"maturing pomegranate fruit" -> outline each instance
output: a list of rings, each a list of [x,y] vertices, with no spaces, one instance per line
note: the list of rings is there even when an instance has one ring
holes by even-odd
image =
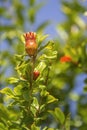
[[[34,32],[28,32],[24,34],[25,42],[25,49],[27,53],[29,56],[33,56],[36,55],[38,44],[37,46],[36,39],[36,33]]]
[[[35,80],[39,77],[40,73],[37,69],[36,71],[33,72],[33,80]]]

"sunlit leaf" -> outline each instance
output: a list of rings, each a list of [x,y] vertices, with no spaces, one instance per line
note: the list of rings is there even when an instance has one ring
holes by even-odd
[[[39,52],[44,49],[49,49],[47,50],[53,49],[54,42],[52,41],[48,41],[47,43],[39,48],[38,51]],[[46,37],[45,36],[45,38],[46,38]]]
[[[11,84],[16,83],[20,80],[14,77],[12,77],[8,79],[8,82]]]
[[[55,110],[53,111],[49,110],[48,112],[53,115],[56,120],[62,124],[64,123],[65,119],[65,117],[63,113],[60,108],[55,108]]]
[[[40,130],[40,127],[38,127],[34,124],[32,124],[31,129],[32,130]]]
[[[17,55],[16,53],[15,58],[17,61],[23,61],[23,55]]]
[[[40,62],[36,68],[34,69],[37,70],[41,73],[42,73],[42,71],[46,68],[46,64],[44,62]]]
[[[57,99],[51,95],[49,94],[48,93],[46,100],[47,105],[48,104],[54,102],[59,100]]]
[[[22,94],[22,90],[23,86],[21,85],[16,85],[18,86],[14,87],[14,93],[17,95],[21,95]]]
[[[37,98],[36,99],[34,96],[33,101],[31,105],[31,110],[35,117],[37,110],[38,112],[39,106],[39,104]]]
[[[57,119],[58,120],[59,120],[61,124],[63,124],[65,120],[65,118],[64,114],[61,110],[60,108],[55,108],[55,115]]]
[[[14,96],[14,94],[12,90],[10,88],[6,87],[7,88],[2,88],[4,89],[0,90],[0,92],[9,96]]]
[[[37,36],[38,47],[39,46],[40,46],[43,41],[49,36],[47,35],[43,35],[39,33]]]

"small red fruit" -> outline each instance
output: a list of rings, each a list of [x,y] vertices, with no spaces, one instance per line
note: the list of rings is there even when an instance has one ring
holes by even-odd
[[[34,32],[28,32],[24,34],[25,42],[25,49],[28,55],[30,56],[34,56],[36,54],[38,45],[37,46],[36,39],[36,33]]]
[[[35,80],[39,77],[40,73],[37,69],[36,71],[33,72],[33,80]]]
[[[72,62],[72,58],[69,56],[63,56],[60,58],[60,62]]]

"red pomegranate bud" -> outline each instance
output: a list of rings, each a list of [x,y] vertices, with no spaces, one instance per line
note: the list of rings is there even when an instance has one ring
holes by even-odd
[[[39,77],[40,73],[37,69],[36,71],[33,72],[33,80],[35,80]]]
[[[63,56],[60,58],[60,62],[72,62],[72,58],[69,56]]]
[[[25,49],[28,55],[30,56],[34,56],[36,54],[38,45],[37,46],[36,39],[36,33],[34,32],[28,32],[24,34],[25,42]]]

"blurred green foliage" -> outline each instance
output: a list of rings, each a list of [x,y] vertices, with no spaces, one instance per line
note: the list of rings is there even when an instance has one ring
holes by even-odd
[[[87,76],[87,24],[85,20],[85,16],[84,15],[87,10],[87,8],[83,5],[84,1],[72,0],[69,1],[65,0],[61,0],[61,10],[65,17],[65,21],[57,25],[55,29],[58,33],[58,37],[52,42],[49,41],[46,45],[44,41],[47,35],[43,36],[44,30],[50,23],[50,21],[46,21],[42,24],[35,30],[38,34],[37,40],[39,45],[39,56],[44,52],[45,53],[38,60],[37,65],[40,61],[45,59],[45,63],[41,62],[37,67],[37,69],[40,69],[42,78],[40,82],[42,83],[46,77],[49,69],[49,76],[48,81],[46,81],[47,86],[43,85],[39,85],[40,96],[44,97],[44,102],[49,105],[45,109],[45,104],[40,106],[41,114],[41,118],[45,121],[41,121],[36,127],[36,124],[32,124],[33,121],[39,122],[39,119],[33,119],[32,114],[28,116],[26,112],[27,111],[23,111],[25,105],[27,107],[27,101],[29,97],[26,86],[28,85],[25,80],[19,78],[20,72],[25,75],[24,65],[27,69],[27,59],[24,63],[24,54],[25,56],[23,40],[21,36],[26,30],[29,31],[32,29],[36,21],[36,16],[40,8],[41,8],[47,3],[43,2],[38,3],[36,0],[15,1],[17,0],[10,1],[8,0],[0,1],[1,4],[0,9],[0,16],[1,14],[0,23],[0,45],[5,44],[8,48],[3,48],[0,53],[0,67],[1,65],[0,72],[0,87],[2,94],[0,94],[0,130],[18,130],[20,127],[20,130],[29,130],[25,125],[31,124],[31,130],[41,130],[39,129],[48,130],[86,130],[87,126],[87,77],[84,81],[83,91],[79,95],[78,92],[73,93],[77,87],[81,88],[80,83],[79,86],[75,86],[75,80],[77,76],[83,74]],[[35,117],[35,115],[39,106],[39,102],[38,102],[37,98],[33,98],[31,110]],[[69,55],[72,59],[73,62],[61,63],[60,58],[65,55]],[[38,79],[36,83],[36,88],[34,89],[34,93],[38,91]],[[17,64],[21,63],[20,68],[15,68]],[[7,77],[14,76],[15,77],[10,78],[8,84]],[[22,104],[23,108],[19,108],[20,104]],[[55,51],[52,52],[53,45]],[[8,95],[7,97],[3,95],[4,93]],[[10,86],[9,83],[15,83]],[[76,106],[76,111],[74,110],[74,106]],[[16,84],[20,81],[20,85]],[[50,62],[50,67],[48,67]],[[53,59],[56,58],[56,60]],[[55,100],[58,99],[58,101]],[[55,47],[54,45],[55,42]],[[16,63],[15,61],[16,58]]]

